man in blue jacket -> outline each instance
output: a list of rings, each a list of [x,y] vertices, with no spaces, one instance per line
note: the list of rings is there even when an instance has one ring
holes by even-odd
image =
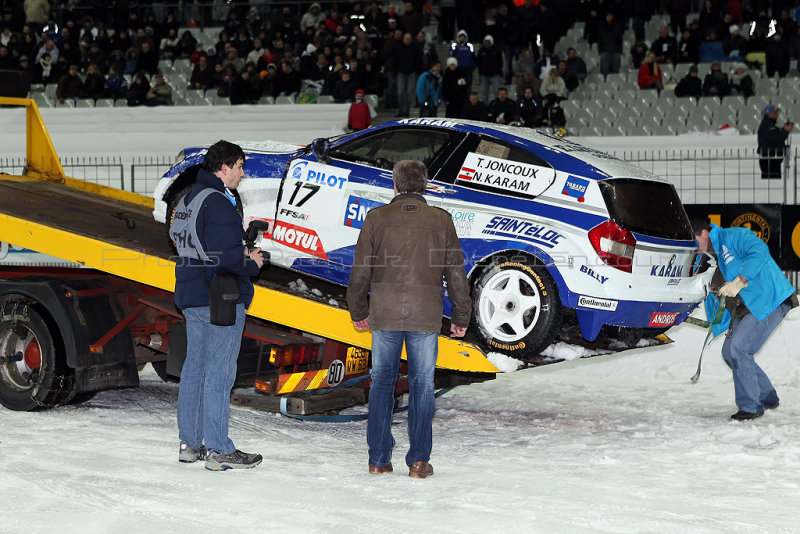
[[[716,254],[718,273],[724,281],[718,288],[717,295],[710,293],[705,303],[707,316],[713,317],[719,304],[718,295],[726,297],[726,311],[721,322],[713,326],[714,336],[728,330],[722,349],[723,358],[733,373],[736,403],[739,411],[730,417],[734,420],[748,420],[761,416],[765,409],[776,408],[779,403],[778,395],[766,374],[755,362],[755,355],[795,303],[795,290],[770,255],[767,245],[749,229],[743,227],[721,228],[702,219],[694,219],[692,223],[699,251]],[[712,279],[712,286],[717,284]]]
[[[188,219],[191,239],[175,240],[180,257],[176,265],[175,303],[184,313],[187,331],[187,356],[182,368],[178,404],[178,423],[180,440],[179,461],[188,463],[205,459],[205,468],[215,470],[254,467],[262,461],[261,455],[244,453],[236,448],[228,435],[230,392],[235,380],[238,356],[245,320],[245,309],[250,304],[254,292],[250,278],[258,275],[263,262],[259,248],[248,253],[243,244],[242,204],[232,191],[236,189],[244,175],[244,151],[237,145],[224,141],[219,141],[209,147],[195,185],[175,211],[174,217]],[[209,304],[209,284],[216,273],[231,273],[237,278],[239,298],[236,303],[234,324],[227,326],[212,325]],[[204,195],[198,206],[191,201]]]
[[[438,107],[442,101],[442,94],[441,73],[442,69],[440,61],[435,61],[429,70],[422,74],[418,79],[416,85],[416,94],[418,103],[420,107],[420,117],[436,117],[438,113]]]

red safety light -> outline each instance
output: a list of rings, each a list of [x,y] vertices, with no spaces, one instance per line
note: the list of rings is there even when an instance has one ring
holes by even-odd
[[[278,367],[284,367],[309,363],[317,361],[319,354],[319,350],[320,344],[300,344],[280,346],[272,346],[270,350],[269,362]]]
[[[621,228],[612,221],[608,220],[589,231],[589,239],[593,247],[603,262],[610,266],[626,272],[631,273],[636,240],[631,232]]]

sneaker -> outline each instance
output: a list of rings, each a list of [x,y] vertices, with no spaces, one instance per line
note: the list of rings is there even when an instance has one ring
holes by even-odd
[[[263,457],[259,454],[251,454],[245,453],[237,449],[231,453],[227,454],[223,454],[217,451],[209,451],[206,457],[205,468],[214,471],[232,469],[245,469],[254,467],[261,463]]]
[[[201,444],[199,448],[190,447],[187,443],[182,441],[180,444],[179,453],[179,462],[186,463],[192,463],[206,458],[206,451],[205,446]]]
[[[740,410],[731,416],[731,420],[741,421],[753,419],[759,417],[764,414],[758,413],[754,413]]]

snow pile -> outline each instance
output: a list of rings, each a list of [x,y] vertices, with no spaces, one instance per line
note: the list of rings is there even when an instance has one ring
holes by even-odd
[[[502,373],[508,373],[516,371],[525,364],[521,361],[500,353],[491,352],[486,355],[488,360]]]

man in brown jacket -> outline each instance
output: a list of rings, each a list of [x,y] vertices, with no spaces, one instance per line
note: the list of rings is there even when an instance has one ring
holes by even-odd
[[[372,368],[367,435],[369,450],[369,473],[374,474],[392,473],[391,454],[395,443],[391,433],[394,393],[404,340],[408,356],[409,406],[408,430],[411,445],[406,457],[410,477],[423,478],[434,474],[429,462],[432,445],[432,421],[434,413],[434,374],[443,309],[443,276],[452,305],[451,337],[463,337],[469,322],[472,303],[465,273],[463,254],[450,214],[442,209],[428,206],[423,197],[427,183],[427,169],[420,161],[398,161],[393,170],[395,196],[391,203],[371,210],[366,216],[356,247],[354,261],[348,285],[347,300],[354,326],[360,330],[372,329]]]

